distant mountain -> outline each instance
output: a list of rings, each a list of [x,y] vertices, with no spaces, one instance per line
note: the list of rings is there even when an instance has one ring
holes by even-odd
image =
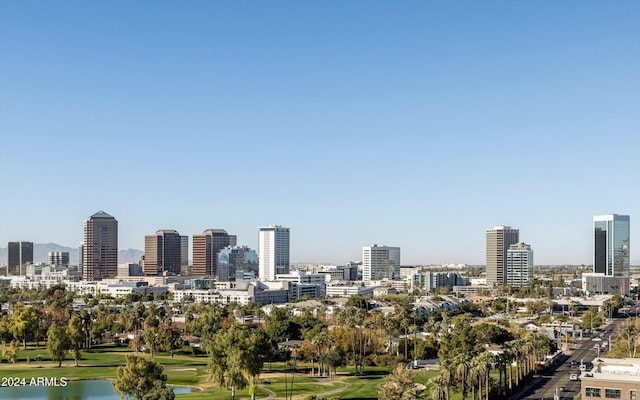
[[[119,263],[139,263],[140,259],[144,254],[144,251],[139,250],[135,249],[126,249],[118,251],[118,257]]]
[[[48,260],[48,252],[68,252],[69,254],[70,264],[75,265],[79,264],[79,249],[63,246],[53,243],[48,243],[44,244],[34,244],[34,263],[46,263]],[[140,261],[140,257],[144,254],[144,251],[133,249],[126,249],[118,251],[118,263],[137,263]],[[0,264],[6,264],[8,261],[7,256],[7,248],[0,248]]]
[[[69,260],[71,265],[77,265],[79,261],[79,249],[64,246],[53,243],[48,243],[44,244],[34,244],[34,263],[46,263],[48,260],[48,252],[69,252]]]

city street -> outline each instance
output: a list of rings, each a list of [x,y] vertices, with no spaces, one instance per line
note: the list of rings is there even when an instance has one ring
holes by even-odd
[[[572,350],[567,351],[561,363],[552,374],[542,376],[535,382],[521,393],[512,396],[511,400],[553,400],[557,389],[558,396],[562,400],[570,400],[580,392],[580,381],[569,379],[572,374],[580,375],[580,362],[586,364],[586,370],[590,370],[593,367],[591,361],[597,357],[598,353],[594,346],[601,346],[605,342],[609,342],[610,337],[625,320],[624,318],[614,318],[610,325],[605,326],[601,332],[594,332],[593,337],[585,337],[579,340],[573,345]],[[608,345],[605,349],[601,349],[599,354],[602,355],[608,350]],[[561,390],[564,385],[565,389]]]

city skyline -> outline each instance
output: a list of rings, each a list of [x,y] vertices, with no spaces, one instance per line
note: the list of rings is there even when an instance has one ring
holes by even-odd
[[[592,216],[605,214],[640,215],[640,186],[632,171],[640,171],[639,73],[640,3],[631,1],[608,3],[470,2],[235,3],[94,3],[62,1],[53,3],[3,2],[0,22],[0,243],[27,241],[77,247],[82,240],[82,220],[101,208],[119,219],[119,248],[144,249],[144,236],[160,229],[174,229],[189,237],[213,226],[235,234],[239,244],[258,250],[257,228],[277,223],[291,228],[291,262],[341,263],[361,258],[361,247],[384,242],[402,248],[402,264],[485,263],[485,231],[496,224],[518,227],[535,250],[536,264],[592,264]],[[631,262],[640,260],[640,242],[631,239]],[[640,224],[632,224],[630,237],[640,237]],[[170,188],[158,202],[156,189]]]

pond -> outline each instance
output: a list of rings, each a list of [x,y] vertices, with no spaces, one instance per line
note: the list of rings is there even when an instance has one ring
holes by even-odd
[[[31,386],[29,381],[26,381],[24,386],[6,387],[0,387],[0,398],[9,400],[26,399],[69,400],[120,400],[113,387],[111,381],[107,380],[92,380],[68,381],[65,387],[59,380],[55,382],[49,382],[39,385],[35,384]],[[181,387],[173,387],[175,394],[181,394],[199,390],[197,388]]]

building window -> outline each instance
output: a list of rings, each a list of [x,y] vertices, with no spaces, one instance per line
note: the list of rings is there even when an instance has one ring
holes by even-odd
[[[585,390],[585,396],[588,397],[601,397],[601,389],[599,388],[586,387]]]
[[[606,398],[619,399],[621,398],[621,390],[619,389],[607,389],[609,388],[605,389],[605,396]]]
[[[630,390],[630,400],[636,400],[636,390]]]

